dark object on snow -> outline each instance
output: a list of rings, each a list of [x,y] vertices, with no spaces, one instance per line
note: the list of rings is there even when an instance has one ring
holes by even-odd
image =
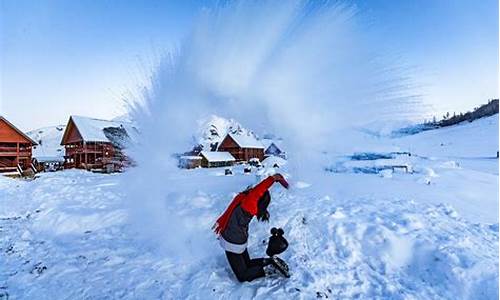
[[[250,166],[259,167],[261,166],[260,160],[257,158],[253,158],[249,160],[248,163]]]
[[[272,261],[272,265],[283,275],[287,278],[289,278],[290,277],[289,268],[287,264],[280,258],[278,256],[275,256],[271,257]]]
[[[245,167],[244,169],[244,173],[251,173],[251,168],[249,167]]]
[[[267,250],[266,249],[266,254],[271,257],[282,253],[287,249],[288,245],[288,244],[287,240],[283,237],[284,231],[280,228],[274,228],[274,226],[271,230],[271,235],[272,235],[269,239]]]
[[[232,175],[233,173],[231,169],[225,169],[225,175]]]
[[[264,258],[250,259],[247,249],[243,253],[239,254],[233,253],[226,250],[226,255],[231,268],[239,281],[242,282],[247,281],[251,281],[257,278],[263,277],[265,276],[265,272],[263,267],[272,263],[272,260],[268,258]]]

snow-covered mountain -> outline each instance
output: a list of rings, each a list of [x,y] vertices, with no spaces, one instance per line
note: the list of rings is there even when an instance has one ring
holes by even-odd
[[[250,130],[244,127],[234,119],[228,119],[214,115],[212,115],[204,119],[198,120],[198,131],[196,135],[196,139],[197,143],[203,146],[203,149],[209,150],[211,146],[220,143],[228,133],[239,135],[248,135],[256,137],[256,135]]]
[[[63,160],[64,154],[64,147],[60,145],[66,126],[67,125],[59,125],[53,126],[45,127],[30,131],[26,133],[28,136],[39,144],[33,150],[33,157],[37,159],[40,162],[48,160]]]

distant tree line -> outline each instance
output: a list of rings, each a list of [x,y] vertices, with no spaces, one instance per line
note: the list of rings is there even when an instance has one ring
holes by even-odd
[[[455,111],[452,116],[448,111],[439,121],[435,116],[433,119],[420,124],[414,125],[408,127],[402,128],[392,133],[396,136],[401,135],[415,134],[423,131],[435,129],[437,128],[455,125],[459,123],[467,121],[470,122],[481,118],[490,116],[499,113],[499,99],[491,99],[487,103],[473,109],[474,110],[469,112],[456,114]]]
[[[455,111],[452,116],[448,111],[445,115],[443,115],[442,119],[437,122],[435,117],[431,122],[427,122],[423,124],[433,125],[437,127],[443,127],[455,125],[462,122],[466,121],[471,122],[477,119],[493,115],[499,113],[499,99],[492,99],[486,104],[474,108],[474,110],[469,112],[456,114]]]

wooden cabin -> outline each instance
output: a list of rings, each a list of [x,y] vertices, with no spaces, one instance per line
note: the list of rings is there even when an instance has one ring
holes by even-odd
[[[229,152],[213,151],[202,151],[200,152],[201,162],[201,166],[204,167],[208,168],[215,167],[221,167],[230,166],[234,164],[236,160]]]
[[[280,143],[270,140],[263,140],[263,144],[265,145],[265,149],[264,154],[266,158],[270,156],[274,156],[284,158],[282,159],[286,159],[286,154],[282,149],[279,144]]]
[[[126,157],[123,151],[137,133],[137,129],[133,127],[130,123],[102,120],[79,116],[71,116],[69,120],[62,138],[61,145],[65,146],[65,168],[76,168],[96,171],[111,172],[120,171],[125,167],[130,164],[130,160]]]
[[[248,161],[253,158],[258,158],[261,162],[264,157],[264,145],[253,136],[251,135],[243,135],[227,134],[218,147],[217,151],[228,152],[238,161]]]
[[[0,172],[18,172],[22,174],[27,170],[32,169],[32,147],[38,144],[2,116],[0,116]]]

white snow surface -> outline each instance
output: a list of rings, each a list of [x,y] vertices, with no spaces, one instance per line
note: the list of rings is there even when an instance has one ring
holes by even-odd
[[[200,154],[204,156],[209,162],[218,162],[235,161],[235,159],[229,152],[217,151],[202,151]]]
[[[142,239],[129,219],[130,211],[124,200],[120,179],[124,174],[104,175],[75,170],[43,174],[33,182],[0,177],[0,298],[25,299],[306,299],[321,298],[350,299],[498,299],[498,161],[472,144],[458,142],[469,137],[485,148],[498,134],[498,119],[488,118],[471,123],[428,132],[399,139],[377,139],[379,143],[402,149],[411,146],[413,155],[405,160],[415,170],[412,174],[395,172],[388,176],[347,172],[332,173],[323,170],[299,175],[284,166],[280,168],[292,185],[288,191],[277,185],[271,189],[270,223],[260,223],[253,219],[250,225],[249,252],[252,257],[264,256],[269,229],[274,226],[282,227],[291,246],[281,256],[289,264],[292,276],[288,279],[275,275],[248,283],[239,283],[231,272],[224,254],[210,228],[217,217],[227,206],[236,192],[255,182],[255,176],[235,171],[233,176],[219,176],[223,169],[205,169],[183,170],[164,176],[161,180],[175,185],[176,194],[169,196],[164,208],[181,222],[177,228],[158,228],[158,239],[189,235],[173,247],[179,255],[156,248]],[[441,141],[458,145],[456,151],[442,152]],[[138,205],[147,205],[146,198],[137,200]]]
[[[496,158],[496,153],[499,149],[499,141],[498,130],[499,126],[498,119],[498,114],[492,116],[479,119],[472,122],[464,122],[458,125],[446,127],[436,130],[425,131],[417,135],[411,135],[399,139],[399,145],[410,151],[415,152],[430,157],[438,157],[473,158]]]
[[[262,161],[262,165],[263,165],[267,168],[271,168],[275,165],[281,167],[287,164],[287,161],[284,159],[280,157],[273,156],[269,156]]]
[[[53,126],[45,127],[30,131],[26,133],[29,137],[38,143],[38,145],[34,147],[32,151],[33,157],[37,159],[39,162],[50,161],[64,161],[64,155],[65,151],[64,147],[60,145],[64,132],[66,125],[59,125],[57,126]]]

